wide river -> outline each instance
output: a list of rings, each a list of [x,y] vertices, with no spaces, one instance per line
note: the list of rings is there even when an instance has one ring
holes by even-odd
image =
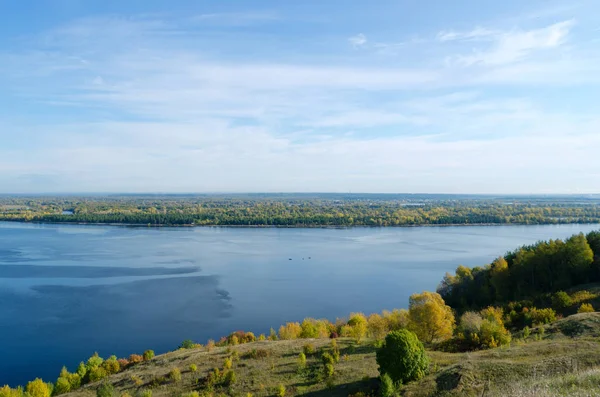
[[[124,356],[151,348],[159,353],[174,349],[186,338],[203,343],[240,329],[261,333],[288,321],[298,321],[308,317],[336,319],[355,311],[369,313],[407,306],[409,294],[435,289],[445,272],[452,271],[459,265],[484,265],[508,250],[543,239],[564,238],[576,233],[600,229],[599,225],[377,228],[325,229],[225,228],[137,228],[102,226],[39,225],[0,222],[0,384],[22,384],[38,376],[53,382],[64,364],[71,370],[97,350],[103,357],[113,354]]]

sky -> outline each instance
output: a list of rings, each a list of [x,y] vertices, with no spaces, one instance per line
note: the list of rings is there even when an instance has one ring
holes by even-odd
[[[315,192],[581,194],[600,192],[600,2],[593,0],[554,1],[550,0],[380,0],[230,1],[85,0],[0,0],[0,193],[107,192]]]

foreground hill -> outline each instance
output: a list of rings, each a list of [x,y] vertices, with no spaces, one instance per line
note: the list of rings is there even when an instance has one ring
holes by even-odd
[[[201,395],[256,396],[329,396],[376,395],[379,375],[375,357],[377,342],[368,339],[357,345],[353,339],[342,338],[337,340],[341,360],[335,364],[335,374],[328,380],[323,380],[321,354],[332,349],[330,339],[263,341],[228,347],[181,349],[135,365],[106,379],[114,388],[115,395],[174,396],[197,392]],[[563,396],[581,396],[600,395],[600,344],[596,337],[600,334],[600,313],[580,313],[534,329],[527,338],[515,337],[510,347],[465,353],[427,352],[431,359],[430,374],[420,381],[404,386],[402,391],[405,396]],[[235,377],[228,386],[222,384],[208,387],[207,382],[216,367],[222,375],[230,360]],[[97,382],[85,386],[68,396],[94,396],[101,383]],[[314,349],[314,353],[308,355],[305,367],[299,361],[299,356],[307,346]],[[175,367],[181,371],[181,378],[173,374]]]

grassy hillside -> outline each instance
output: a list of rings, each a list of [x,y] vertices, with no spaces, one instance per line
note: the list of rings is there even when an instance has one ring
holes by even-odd
[[[325,339],[253,342],[248,344],[226,347],[185,349],[158,356],[149,361],[140,363],[106,379],[114,386],[117,395],[147,395],[151,390],[152,396],[177,396],[196,391],[201,395],[256,396],[277,396],[281,391],[281,385],[285,390],[285,396],[348,396],[362,392],[366,395],[375,395],[378,384],[378,368],[375,360],[376,342],[367,339],[358,345],[351,339],[342,338],[337,341],[341,357],[331,380],[326,380],[322,372],[321,353],[331,350],[331,340]],[[519,396],[600,395],[600,348],[600,313],[581,313],[533,329],[527,339],[515,338],[509,347],[465,353],[428,352],[431,359],[430,374],[420,381],[405,386],[402,393],[407,396],[495,396],[512,395]],[[229,386],[215,386],[210,394],[205,381],[214,367],[223,371],[227,359],[231,359],[236,380]],[[94,396],[100,383],[96,382],[85,386],[68,396]],[[299,355],[307,344],[313,345],[315,352],[307,355],[307,363],[303,369],[299,362]],[[175,367],[181,371],[181,380],[172,380],[170,373]],[[193,364],[198,369],[194,372],[189,368]]]

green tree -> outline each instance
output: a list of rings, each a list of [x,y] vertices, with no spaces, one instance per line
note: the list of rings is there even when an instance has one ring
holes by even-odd
[[[418,339],[414,333],[407,330],[401,330],[392,332],[386,336],[383,346],[377,350],[376,357],[379,368],[380,375],[388,374],[395,383],[400,382],[404,383],[422,378],[428,369],[429,361],[422,343]]]

